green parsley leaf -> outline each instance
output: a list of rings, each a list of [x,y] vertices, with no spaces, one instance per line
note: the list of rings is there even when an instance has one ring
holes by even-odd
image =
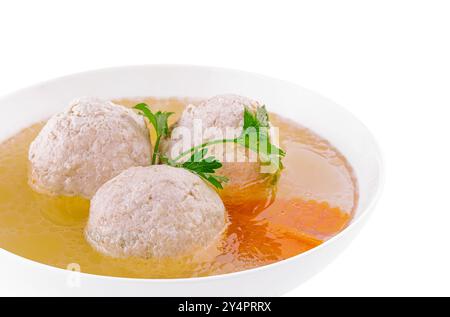
[[[244,131],[250,128],[259,128],[259,123],[256,117],[251,111],[248,107],[245,107],[244,112],[244,122],[243,129]]]
[[[168,120],[169,116],[173,114],[173,112],[162,112],[158,111],[155,115],[157,124],[157,135],[164,137],[169,135]]]
[[[265,105],[262,106],[257,108],[255,118],[256,116],[256,120],[258,123],[259,127],[269,128],[269,116],[267,111]]]
[[[222,163],[213,156],[205,157],[207,153],[208,149],[204,148],[194,152],[190,158],[190,159],[180,165],[179,166],[184,168],[188,170],[197,175],[206,181],[210,183],[215,187],[219,189],[223,189],[222,183],[229,181],[225,176],[215,175],[216,170],[222,167]]]
[[[235,140],[237,144],[239,144],[259,154],[260,160],[264,163],[268,162],[273,165],[275,165],[282,169],[281,158],[285,156],[285,152],[281,149],[270,142],[269,129],[270,128],[269,121],[269,116],[265,106],[257,107],[255,114],[247,106],[244,110],[244,126],[242,135]]]
[[[144,103],[139,103],[134,108],[140,111],[142,115],[146,117],[155,129],[156,133],[156,140],[155,144],[151,163],[156,164],[158,159],[161,155],[159,148],[161,138],[169,135],[168,119],[174,112],[163,112],[159,111],[154,113],[149,109],[148,105]]]
[[[156,118],[152,111],[148,108],[148,105],[144,103],[136,104],[134,108],[141,111],[141,114],[145,116],[156,130],[157,124]]]

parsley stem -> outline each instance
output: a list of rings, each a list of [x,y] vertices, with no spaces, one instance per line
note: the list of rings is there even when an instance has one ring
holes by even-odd
[[[223,143],[236,143],[237,141],[236,137],[235,139],[221,139],[210,141],[204,143],[193,147],[188,150],[183,152],[177,156],[174,160],[175,163],[185,156],[189,154],[191,154],[197,150],[200,149],[213,145]]]
[[[155,147],[154,145],[154,150],[151,163],[152,165],[156,164],[157,156],[159,156],[159,147],[161,136],[162,135],[159,135],[156,140]]]

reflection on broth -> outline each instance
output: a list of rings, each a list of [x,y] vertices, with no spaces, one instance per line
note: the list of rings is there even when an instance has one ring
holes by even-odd
[[[135,258],[117,259],[104,256],[93,250],[84,237],[84,228],[89,212],[89,201],[75,197],[54,197],[35,193],[28,185],[28,147],[43,126],[43,122],[35,124],[0,144],[0,247],[24,257],[56,267],[65,268],[71,263],[79,263],[82,272],[103,275],[140,278],[170,278],[204,276],[238,271],[268,264],[294,256],[317,246],[343,229],[350,221],[357,202],[357,186],[351,168],[343,156],[325,140],[319,137],[309,130],[271,113],[271,123],[280,129],[280,144],[287,154],[283,162],[285,168],[282,172],[276,190],[269,197],[253,195],[254,187],[245,188],[233,194],[233,206],[227,205],[230,224],[218,243],[198,255],[174,259],[148,260]],[[144,98],[129,100],[120,100],[116,102],[130,107],[143,100],[154,109],[176,112],[170,119],[170,123],[175,123],[189,99],[171,99]]]

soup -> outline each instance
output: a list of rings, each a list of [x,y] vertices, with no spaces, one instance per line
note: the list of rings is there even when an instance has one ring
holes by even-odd
[[[271,124],[279,128],[280,146],[287,152],[283,162],[284,167],[273,196],[257,205],[262,207],[255,209],[255,202],[250,200],[249,195],[239,196],[240,202],[227,207],[229,225],[218,242],[206,250],[192,255],[176,258],[151,259],[131,258],[113,258],[98,253],[85,241],[84,230],[89,213],[89,200],[78,197],[49,196],[35,192],[28,186],[28,150],[30,144],[42,129],[44,122],[37,123],[27,128],[0,144],[0,247],[13,253],[38,262],[64,269],[75,264],[85,273],[120,277],[143,278],[180,278],[215,275],[245,270],[283,260],[314,248],[343,230],[350,222],[358,200],[357,182],[351,167],[342,154],[328,142],[305,127],[275,114],[271,114]],[[118,104],[133,106],[139,102],[146,102],[151,108],[175,113],[169,123],[175,122],[188,102],[189,98],[142,98],[116,100]]]

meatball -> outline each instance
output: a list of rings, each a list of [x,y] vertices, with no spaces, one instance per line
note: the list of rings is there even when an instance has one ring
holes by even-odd
[[[100,186],[123,171],[134,166],[145,166],[150,164],[151,150],[150,136],[144,119],[130,109],[107,101],[89,98],[83,98],[72,102],[66,110],[51,117],[37,137],[31,144],[29,149],[30,173],[30,178],[29,182],[32,188],[39,192],[54,195],[80,196],[90,199]]]
[[[154,258],[175,257],[190,254],[207,247],[219,238],[226,226],[227,219],[224,205],[216,192],[201,179],[187,170],[166,165],[154,165],[149,167],[136,167],[128,169],[102,186],[92,199],[91,203],[89,220],[85,231],[87,240],[93,248],[104,254],[114,257],[129,257]]]
[[[164,141],[163,150],[169,158],[174,159],[179,154],[193,146],[214,140],[226,138],[235,138],[241,135],[243,128],[244,111],[245,107],[253,111],[260,106],[258,102],[242,96],[234,95],[218,95],[202,102],[197,105],[188,105],[173,128],[170,139]],[[268,197],[273,193],[273,183],[277,175],[261,172],[261,164],[256,154],[251,152],[242,146],[231,143],[213,145],[208,148],[209,155],[213,155],[223,163],[223,167],[217,170],[217,174],[225,176],[229,179],[220,194],[226,206],[232,208],[253,208],[258,205],[264,206]],[[201,138],[197,138],[198,134],[201,134]]]
[[[202,102],[196,106],[192,105],[187,106],[182,115],[177,125],[193,129],[196,120],[200,120],[204,130],[211,128],[216,128],[223,132],[228,128],[234,132],[235,136],[239,136],[242,131],[243,123],[243,118],[244,108],[247,107],[254,111],[260,105],[258,102],[242,96],[229,94],[230,95],[221,95],[215,96]],[[211,138],[214,136],[205,136],[205,138]]]

